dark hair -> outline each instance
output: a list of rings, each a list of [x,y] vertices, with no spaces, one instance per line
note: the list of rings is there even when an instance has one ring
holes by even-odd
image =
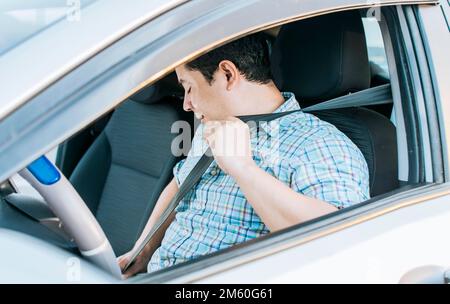
[[[256,33],[231,42],[215,49],[186,64],[186,67],[191,70],[196,70],[202,73],[210,85],[213,81],[213,76],[217,69],[220,62],[224,60],[228,60],[234,63],[240,72],[247,80],[263,84],[267,84],[272,78],[270,67],[269,54],[269,48],[268,41],[262,33]]]

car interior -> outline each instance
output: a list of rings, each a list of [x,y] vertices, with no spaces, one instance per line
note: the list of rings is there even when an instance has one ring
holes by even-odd
[[[181,159],[171,154],[171,143],[178,134],[170,132],[173,122],[183,120],[194,126],[194,116],[182,110],[183,91],[177,82],[176,76],[173,72],[131,96],[112,111],[97,120],[59,145],[56,164],[78,192],[96,218],[109,240],[117,257],[130,250],[141,233],[159,195],[172,177],[172,167]],[[272,69],[274,80],[280,90],[294,92],[302,108],[390,82],[384,72],[369,58],[361,11],[354,10],[318,16],[290,23],[265,31],[270,49]],[[334,125],[351,139],[361,150],[369,166],[371,198],[399,188],[396,126],[391,122],[392,104],[317,111],[311,113]],[[0,227],[21,231],[49,241],[60,247],[76,252],[76,246],[58,226],[40,220],[56,217],[38,200],[12,193],[4,198],[9,204],[0,203]],[[31,214],[41,214],[40,219]]]

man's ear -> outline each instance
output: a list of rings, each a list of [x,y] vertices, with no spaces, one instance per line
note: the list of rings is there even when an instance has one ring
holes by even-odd
[[[239,80],[240,73],[234,63],[228,60],[224,60],[219,63],[219,70],[225,77],[227,83],[226,86],[226,90],[230,90],[236,85]]]

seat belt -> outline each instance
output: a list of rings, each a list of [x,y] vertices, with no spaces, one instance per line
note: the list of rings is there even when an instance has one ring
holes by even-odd
[[[237,117],[246,123],[250,121],[257,122],[263,121],[268,122],[286,115],[300,111],[307,112],[350,107],[358,107],[364,105],[375,105],[388,103],[392,103],[392,97],[390,84],[387,84],[360,91],[336,98],[302,109],[290,111],[275,113],[241,116]],[[186,194],[195,186],[214,159],[209,147],[188,175],[171,201],[156,223],[147,234],[144,240],[138,247],[123,270],[124,272],[132,265],[134,261],[151,239],[166,222],[175,213],[175,209]]]

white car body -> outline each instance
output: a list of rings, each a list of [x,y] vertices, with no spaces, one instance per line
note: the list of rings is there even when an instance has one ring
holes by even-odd
[[[426,52],[433,82],[437,116],[428,118],[424,107],[418,110],[420,123],[427,125],[433,118],[439,127],[439,147],[434,146],[428,129],[421,129],[423,138],[430,141],[424,147],[425,183],[378,199],[366,206],[291,229],[246,246],[155,274],[135,277],[127,282],[219,283],[398,283],[402,278],[406,282],[445,282],[445,272],[450,265],[450,244],[446,236],[450,230],[450,186],[449,182],[450,105],[449,6],[447,1],[393,0],[370,1],[362,0],[244,1],[122,0],[98,0],[82,8],[79,22],[63,18],[0,56],[0,81],[3,85],[0,91],[0,181],[6,180],[39,156],[45,153],[146,85],[160,78],[179,64],[221,43],[247,33],[293,20],[333,11],[389,5],[416,5],[426,43]],[[0,282],[62,282],[115,283],[121,282],[93,265],[41,240],[7,229],[0,229]],[[439,176],[432,169],[437,148],[442,162]],[[33,104],[49,106],[44,113],[32,118]],[[399,176],[408,176],[407,165],[401,165]],[[388,68],[396,69],[391,61]],[[227,21],[227,26],[217,26]]]

